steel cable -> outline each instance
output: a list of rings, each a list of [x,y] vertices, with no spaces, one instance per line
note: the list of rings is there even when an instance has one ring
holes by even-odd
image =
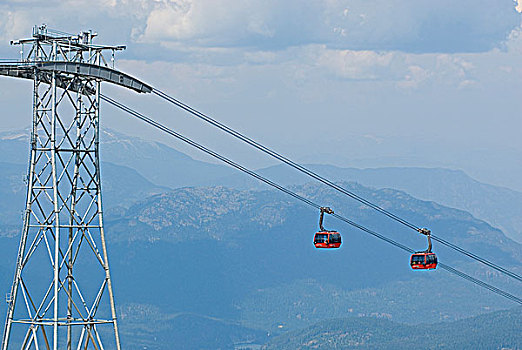
[[[473,277],[446,264],[440,263],[439,262],[439,266],[447,271],[478,285],[500,295],[517,303],[522,304],[522,299],[489,284]]]
[[[203,113],[196,110],[173,97],[168,95],[160,90],[153,88],[153,93],[165,100],[220,129],[282,162],[319,181],[328,186],[356,200],[402,224],[418,232],[420,228],[412,223],[363,198],[323,177],[307,168],[297,163],[263,145],[236,131]],[[510,277],[522,282],[522,276],[506,269],[490,261],[440,238],[432,235],[438,242],[496,270]]]
[[[203,113],[198,111],[176,99],[157,89],[153,88],[153,93],[167,101],[181,108],[199,118],[254,147],[284,163],[323,183],[352,198],[376,210],[410,228],[418,231],[419,227],[373,203],[342,187],[321,176],[305,167],[295,162],[265,146],[238,132],[223,124]]]
[[[460,247],[437,236],[432,234],[431,237],[434,240],[475,260],[481,262],[481,263],[490,267],[508,276],[521,282],[522,282],[522,276],[519,275],[502,267],[487,260],[479,256]]]
[[[237,163],[206,147],[182,135],[154,120],[107,96],[100,94],[101,99],[133,116],[178,139],[200,150],[261,181],[301,201],[317,209],[321,209],[320,205],[280,185]],[[522,305],[522,299],[489,284],[479,280],[446,264],[439,263],[440,266],[447,271],[476,284],[506,298]],[[414,253],[414,250],[398,242],[355,222],[338,214],[331,214],[336,218],[371,235],[410,253]]]

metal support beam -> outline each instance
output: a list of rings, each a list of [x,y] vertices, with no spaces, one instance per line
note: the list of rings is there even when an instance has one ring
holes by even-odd
[[[152,92],[152,87],[129,75],[124,73],[107,67],[81,62],[47,61],[49,62],[15,62],[0,64],[0,75],[26,79],[34,79],[35,74],[58,72],[59,76],[58,86],[62,88],[69,84],[72,79],[78,76],[96,78],[97,80],[107,82],[127,88],[140,93],[148,93]],[[43,74],[43,81],[50,82],[50,76]],[[79,86],[69,87],[69,90],[78,91]],[[86,91],[94,95],[95,91]]]
[[[2,341],[2,350],[11,348],[56,350],[121,348],[103,219],[99,149],[100,95],[101,82],[110,82],[141,93],[151,92],[151,88],[138,80],[107,66],[102,52],[122,50],[123,46],[101,46],[92,44],[93,32],[83,32],[76,36],[58,35],[44,27],[36,27],[32,38],[14,42],[32,46],[22,61],[0,65],[0,75],[30,79],[34,81],[33,104],[33,116],[26,205],[16,267],[8,304],[8,311]],[[106,337],[110,332],[97,330],[112,326],[113,336]]]

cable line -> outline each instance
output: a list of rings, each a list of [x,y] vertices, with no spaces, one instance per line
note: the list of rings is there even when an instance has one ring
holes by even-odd
[[[446,264],[440,263],[439,262],[439,266],[447,271],[478,285],[500,295],[517,303],[521,304],[522,299],[489,284],[473,277]]]
[[[133,116],[178,139],[208,154],[251,176],[291,196],[319,210],[322,206],[282,186],[243,166],[200,144],[184,136],[156,121],[107,96],[100,94],[101,99]],[[440,264],[447,271],[476,284],[506,298],[522,305],[522,299],[480,280],[473,277],[448,265]],[[353,221],[338,214],[331,214],[336,218],[371,235],[410,253],[414,253],[414,250],[398,242]]]
[[[314,172],[265,146],[238,132],[223,124],[203,113],[198,111],[176,99],[157,89],[153,88],[153,93],[165,100],[181,108],[199,118],[209,123],[235,137],[290,166],[321,182],[354,199],[372,208],[414,230],[418,231],[419,227],[373,203],[342,187],[321,176]]]
[[[439,237],[432,234],[431,237],[434,240],[463,254],[490,267],[512,278],[522,282],[522,277],[519,275],[506,269],[483,258],[458,246]]]
[[[225,125],[205,114],[200,112],[175,98],[158,89],[153,88],[153,93],[165,100],[218,128],[265,153],[330,187],[358,201],[417,232],[421,233],[425,230],[377,205],[338,185],[307,168],[295,162],[275,151],[261,144],[233,129]],[[465,255],[510,277],[522,282],[522,276],[521,276],[471,252],[459,247],[454,244],[434,235],[430,235],[440,243]]]

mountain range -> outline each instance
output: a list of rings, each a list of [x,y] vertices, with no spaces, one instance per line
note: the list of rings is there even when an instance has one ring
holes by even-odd
[[[436,202],[443,205],[466,211],[500,229],[509,237],[522,243],[522,219],[519,214],[522,210],[522,193],[507,188],[490,185],[479,182],[466,175],[463,171],[439,168],[394,167],[361,169],[351,168],[341,168],[329,165],[319,165],[309,164],[305,167],[333,181],[353,181],[369,187],[380,188],[391,188],[404,191],[417,198]],[[280,165],[258,170],[259,173],[281,184],[290,185],[302,184],[312,181],[311,178],[284,165]],[[229,177],[215,180],[210,184],[239,188],[259,189],[265,187],[254,179],[244,174],[235,174]]]
[[[270,339],[266,350],[323,349],[371,349],[382,350],[405,349],[458,349],[465,350],[488,349],[520,349],[522,345],[522,309],[519,308],[452,322],[429,324],[425,324],[420,320],[414,325],[406,325],[383,319],[360,317],[345,318],[325,321],[297,331],[293,331]]]
[[[417,198],[436,202],[443,205],[466,211],[500,229],[510,238],[522,244],[522,219],[519,214],[522,210],[522,193],[511,189],[482,183],[473,179],[460,170],[437,168],[395,167],[362,169],[350,168],[341,168],[329,165],[306,164],[305,166],[334,181],[352,181],[375,188],[392,188],[402,190]],[[224,165],[212,164],[196,160],[164,144],[128,136],[112,130],[102,130],[101,139],[101,153],[103,164],[121,166],[128,168],[129,172],[135,171],[145,179],[138,180],[133,173],[133,181],[117,181],[124,186],[136,187],[133,184],[147,181],[151,183],[149,187],[174,188],[190,186],[223,186],[242,189],[265,189],[265,185]],[[24,167],[15,173],[7,171],[5,176],[10,176],[11,185],[15,188],[22,186],[19,179],[23,179],[28,157],[28,130],[15,131],[0,133],[0,161],[6,166],[16,164]],[[270,167],[256,170],[261,174],[281,184],[290,185],[304,184],[313,180],[284,165]],[[103,165],[102,172],[105,189],[107,191],[107,181],[111,181],[111,169],[105,170]]]
[[[187,349],[217,348],[230,349],[239,344],[263,344],[270,340],[265,336],[275,337],[336,318],[356,317],[362,324],[353,328],[381,329],[380,319],[392,321],[391,329],[400,328],[405,335],[413,330],[405,325],[457,320],[495,310],[512,307],[511,303],[440,270],[426,272],[410,271],[407,254],[328,218],[325,224],[336,228],[344,235],[343,247],[337,251],[316,251],[311,243],[318,213],[273,191],[238,190],[218,187],[214,188],[184,188],[151,196],[107,216],[106,225],[113,277],[124,337],[131,348],[169,349],[174,341]],[[343,185],[395,210],[404,206],[406,214],[447,228],[443,237],[475,252],[480,247],[480,254],[519,272],[522,259],[520,245],[509,240],[498,230],[464,212],[415,199],[400,191],[367,189],[352,182]],[[302,185],[293,189],[317,201],[327,197],[341,213],[349,212],[363,223],[409,245],[424,244],[422,238],[410,235],[357,205],[341,203],[334,193],[316,185]],[[440,259],[482,279],[515,293],[518,286],[436,245],[436,251]],[[0,265],[1,285],[9,285],[17,242],[16,237],[5,237],[0,240],[1,254],[9,258]],[[276,342],[268,346],[281,346]]]
[[[319,251],[313,248],[312,239],[317,227],[318,212],[279,192],[252,184],[225,167],[197,161],[164,145],[123,136],[109,131],[103,135],[107,140],[102,167],[106,229],[111,260],[111,269],[124,337],[129,349],[171,349],[174,342],[187,349],[238,348],[285,348],[285,334],[300,341],[325,325],[340,323],[354,329],[397,329],[396,334],[415,334],[412,324],[423,323],[420,332],[436,344],[447,335],[460,340],[470,335],[453,333],[428,334],[429,324],[438,323],[437,329],[483,313],[478,323],[498,322],[499,316],[488,312],[514,307],[512,303],[443,271],[411,271],[407,254],[328,216],[324,219],[326,228],[339,230],[343,236],[343,245],[338,251]],[[462,173],[443,169],[344,169],[316,165],[316,170],[327,175],[344,187],[402,217],[430,228],[439,236],[517,272],[522,273],[522,246],[508,237],[500,227],[515,216],[500,210],[495,214],[486,209],[505,205],[503,197],[517,204],[518,192],[479,183]],[[12,278],[25,193],[24,174],[26,170],[27,146],[21,133],[0,134],[0,180],[8,185],[0,189],[0,252],[5,258],[0,264],[0,284],[7,293]],[[425,249],[426,241],[424,237],[319,184],[314,184],[278,166],[260,171],[315,202],[330,206],[338,213],[417,250]],[[520,288],[516,283],[488,270],[451,250],[435,244],[434,248],[440,260],[517,295]],[[344,337],[362,348],[375,344],[384,344],[380,335],[363,343],[349,334]],[[193,166],[200,176],[177,176],[180,168],[186,170]],[[462,206],[484,205],[473,215]],[[337,341],[334,327],[335,332],[319,341]],[[520,313],[510,316],[520,323]],[[0,314],[5,314],[5,306],[2,302]]]

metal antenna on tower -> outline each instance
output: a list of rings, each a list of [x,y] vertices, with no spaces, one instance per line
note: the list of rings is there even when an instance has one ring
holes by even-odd
[[[99,150],[100,92],[101,82],[110,82],[141,93],[151,93],[151,87],[128,75],[113,69],[114,52],[124,50],[125,46],[106,46],[93,44],[94,32],[88,31],[75,35],[49,29],[46,25],[34,26],[32,38],[10,42],[21,47],[19,60],[0,63],[0,75],[33,80],[33,110],[30,157],[28,173],[26,204],[13,284],[7,298],[8,310],[2,341],[2,350],[10,348],[55,350],[121,348],[103,221]],[[106,51],[111,53],[110,65],[104,58]],[[105,332],[106,327],[112,327],[113,332]]]

